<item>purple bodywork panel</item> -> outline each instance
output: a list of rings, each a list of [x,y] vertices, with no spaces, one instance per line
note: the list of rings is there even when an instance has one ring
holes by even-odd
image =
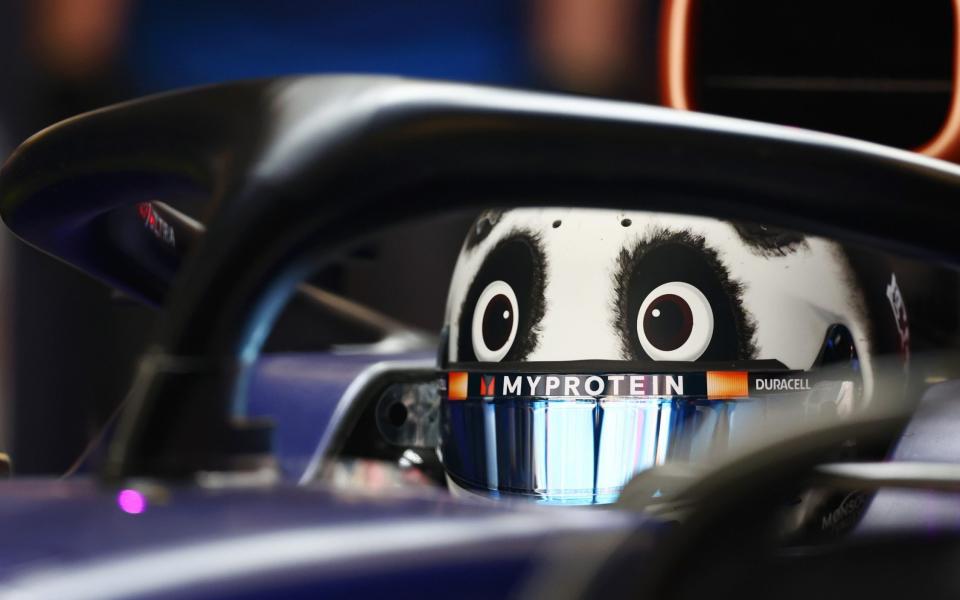
[[[436,355],[430,352],[385,355],[381,354],[339,354],[331,352],[310,353],[282,353],[262,355],[250,370],[250,376],[246,386],[245,405],[245,416],[269,418],[274,425],[273,440],[275,454],[282,479],[292,482],[299,481],[335,419],[337,408],[346,393],[362,374],[379,363],[397,361],[405,362],[428,361]],[[97,473],[106,455],[113,432],[114,422],[100,438],[77,472],[83,474]]]
[[[390,597],[416,597],[430,591],[461,589],[469,597],[503,596],[541,565],[544,550],[556,549],[558,544],[604,535],[638,524],[638,518],[615,511],[564,511],[561,519],[554,508],[459,501],[442,492],[343,492],[324,488],[283,486],[260,489],[214,489],[169,487],[146,492],[146,505],[140,514],[125,513],[118,501],[119,490],[97,485],[89,479],[66,481],[23,480],[0,483],[0,519],[4,524],[3,551],[0,555],[0,597],[19,591],[24,597],[261,597],[322,591],[327,598],[352,590],[391,592]]]
[[[942,462],[960,464],[960,381],[950,381],[933,386],[927,391],[891,457],[892,461],[915,462]],[[879,491],[858,527],[858,531],[871,533],[895,530],[918,530],[932,533],[946,531],[960,532],[960,494],[945,492],[888,489]]]
[[[385,355],[321,353],[274,354],[261,356],[254,368],[247,389],[247,415],[268,417],[274,421],[274,449],[283,479],[297,482],[306,470],[309,463],[333,421],[338,404],[350,387],[364,371],[383,361],[397,361],[428,360],[436,355],[430,351],[400,355]]]

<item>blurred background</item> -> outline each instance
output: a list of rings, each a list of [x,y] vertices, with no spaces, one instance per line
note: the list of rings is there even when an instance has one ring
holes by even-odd
[[[174,2],[155,0],[0,0],[0,158],[35,131],[71,115],[146,94],[229,80],[299,73],[377,73],[444,79],[608,97],[802,125],[910,147],[931,139],[950,149],[938,131],[948,123],[954,102],[955,34],[953,1],[929,0],[920,11],[907,2],[844,2],[845,12],[824,1],[782,3],[704,0],[696,6],[685,0],[330,0],[322,2],[242,0]],[[115,407],[129,385],[132,367],[152,329],[155,311],[116,295],[98,282],[15,240],[2,228],[0,250],[0,450],[9,449],[19,473],[58,472],[66,468]],[[429,331],[439,330],[446,284],[467,220],[463,220],[443,235],[418,230],[384,242],[366,253],[375,260],[357,261],[324,275],[324,287],[376,304],[384,302],[377,269],[405,273],[422,283],[423,294],[391,298],[390,314]],[[919,302],[938,315],[945,330],[956,330],[956,289]]]
[[[258,0],[170,2],[155,0],[3,0],[0,4],[0,71],[4,78],[0,100],[0,156],[4,157],[29,135],[64,118],[111,103],[176,88],[237,79],[317,72],[384,73],[593,94],[654,101],[653,35],[658,7],[652,2],[624,0],[583,1],[575,0],[423,0],[419,2]],[[128,388],[134,363],[152,329],[155,311],[123,298],[87,276],[17,241],[3,228],[0,255],[0,448],[9,450],[19,474],[63,471],[105,420]],[[385,265],[380,261],[325,276],[325,286],[355,296],[376,296],[377,269],[401,269],[413,263],[428,267],[407,270],[428,289],[421,297],[393,298],[392,313],[428,330],[439,331],[445,286],[466,225],[465,220],[444,236],[413,234],[381,243],[383,255],[403,258]],[[410,235],[433,242],[414,247],[406,243]]]

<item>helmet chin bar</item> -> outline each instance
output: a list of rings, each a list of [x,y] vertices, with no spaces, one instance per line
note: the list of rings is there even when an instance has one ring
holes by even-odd
[[[478,370],[437,373],[437,377],[386,385],[375,409],[378,431],[390,445],[409,448],[439,448],[447,479],[459,488],[488,497],[525,499],[547,504],[599,504],[614,502],[625,484],[637,473],[665,463],[705,464],[751,443],[760,432],[769,432],[803,421],[843,418],[852,415],[859,403],[857,382],[845,377],[851,371],[838,365],[810,371],[769,370],[747,371],[686,371],[670,373],[630,373],[603,371],[581,375],[569,370],[561,374],[531,373],[545,363],[529,363],[526,373]],[[670,496],[669,488],[651,491],[659,496]],[[556,385],[546,378],[558,378]]]
[[[615,501],[626,482],[636,473],[670,462],[706,463],[747,444],[760,432],[774,430],[805,419],[837,418],[852,412],[854,387],[851,381],[819,380],[814,373],[786,372],[775,377],[728,371],[746,386],[747,395],[712,397],[700,390],[711,374],[684,373],[683,385],[698,390],[657,396],[560,396],[524,395],[531,390],[522,388],[519,395],[480,396],[472,394],[486,376],[478,374],[479,383],[467,383],[468,396],[460,400],[448,382],[447,398],[442,404],[441,447],[444,465],[450,477],[462,487],[499,494],[513,494],[546,503],[571,504],[601,504]],[[642,375],[638,382],[661,377],[669,383],[671,375]],[[601,376],[567,376],[580,382],[592,378],[597,386]],[[766,385],[779,388],[775,391],[756,391]],[[654,490],[657,495],[669,494],[669,490]],[[455,381],[460,373],[450,374]]]

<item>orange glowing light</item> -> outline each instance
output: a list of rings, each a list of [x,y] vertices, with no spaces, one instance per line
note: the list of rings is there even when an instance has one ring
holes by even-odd
[[[666,0],[663,9],[660,27],[660,80],[661,100],[663,105],[682,110],[695,110],[691,92],[691,81],[692,15],[696,8],[695,0]],[[928,142],[915,149],[919,153],[960,163],[960,90],[957,85],[960,81],[960,0],[953,0],[954,28],[953,61],[953,82],[951,100],[946,119],[937,134]]]
[[[954,0],[952,4],[954,9],[953,82],[951,101],[947,116],[941,129],[931,140],[917,149],[918,152],[935,157],[955,161],[960,160],[960,91],[957,86],[960,81],[960,0]]]
[[[689,31],[691,18],[692,0],[668,0],[663,7],[660,42],[660,69],[662,102],[666,106],[682,110],[692,110],[692,106],[689,87],[690,39]]]

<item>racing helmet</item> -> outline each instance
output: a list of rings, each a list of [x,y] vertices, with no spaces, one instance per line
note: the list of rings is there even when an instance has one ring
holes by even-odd
[[[441,362],[446,375],[441,414],[441,460],[452,489],[497,497],[524,497],[547,503],[584,504],[612,502],[632,475],[668,460],[698,460],[735,445],[741,434],[766,425],[771,403],[788,407],[785,418],[801,418],[810,412],[848,415],[870,402],[874,383],[873,358],[879,346],[892,346],[908,359],[906,313],[894,274],[886,270],[887,283],[871,287],[870,299],[846,249],[835,242],[766,226],[674,214],[573,208],[529,209],[484,211],[469,230],[456,264],[447,300]],[[830,381],[817,377],[818,368],[832,365]]]

